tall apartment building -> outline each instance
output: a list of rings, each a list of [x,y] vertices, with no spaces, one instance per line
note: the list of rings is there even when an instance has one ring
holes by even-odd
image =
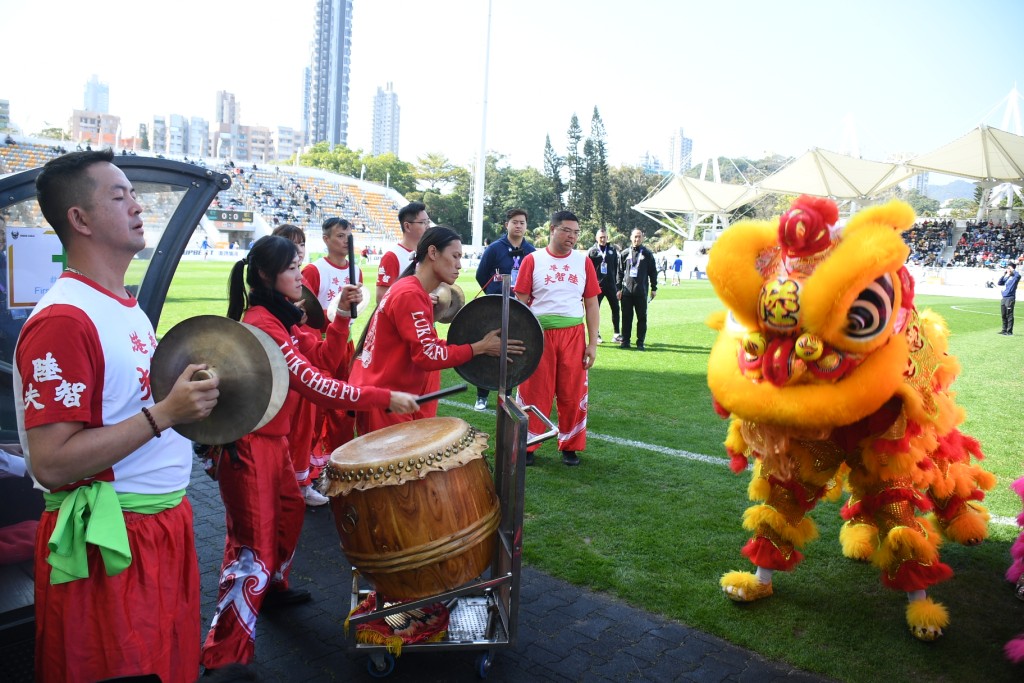
[[[400,109],[397,99],[397,94],[392,91],[392,83],[388,82],[385,90],[378,86],[374,104],[373,129],[371,152],[373,156],[388,153],[392,153],[397,157],[399,153],[399,137]]]
[[[278,126],[275,131],[277,158],[283,160],[290,158],[302,147],[302,131],[297,131],[290,127]]]
[[[150,134],[150,145],[151,151],[155,154],[166,154],[167,150],[167,129],[165,117],[156,115],[153,118]]]
[[[0,131],[5,131],[10,129],[10,104],[8,100],[4,99],[0,99]]]
[[[109,113],[109,85],[99,81],[98,76],[94,74],[86,84],[84,92],[84,110],[104,114]]]
[[[100,112],[80,110],[73,110],[68,128],[70,132],[71,140],[75,142],[85,142],[101,146],[117,147],[119,142],[120,117]]]
[[[200,117],[193,116],[189,122],[188,155],[193,158],[203,158],[210,156],[209,127],[209,122]]]
[[[220,124],[224,124],[237,125],[241,123],[240,108],[240,103],[236,102],[234,94],[224,91],[217,91],[216,95],[215,116],[215,123]]]
[[[689,170],[693,165],[692,154],[693,140],[683,135],[683,128],[679,128],[677,133],[670,135],[669,140],[669,170],[675,173],[682,174]]]
[[[189,137],[189,122],[187,118],[181,115],[175,114],[171,114],[167,116],[166,133],[167,146],[166,147],[166,153],[171,155],[182,156],[186,155],[188,151]]]
[[[349,78],[351,50],[352,0],[317,0],[310,72],[310,96],[307,134],[309,143],[327,141],[332,148],[338,144],[347,145]]]

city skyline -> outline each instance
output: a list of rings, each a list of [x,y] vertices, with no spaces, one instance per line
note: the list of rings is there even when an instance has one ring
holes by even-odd
[[[709,156],[757,156],[770,151],[794,157],[815,146],[838,151],[849,121],[855,127],[863,157],[881,160],[891,154],[926,153],[985,123],[999,126],[997,106],[1024,73],[1024,48],[1014,30],[1024,24],[1024,3],[990,0],[974,3],[865,0],[856,10],[791,0],[769,6],[747,0],[717,5],[640,0],[627,6],[606,0],[589,3],[494,0],[487,146],[515,165],[541,167],[545,135],[562,154],[570,117],[576,112],[587,134],[591,110],[597,105],[606,126],[610,162],[634,164],[646,152],[664,159],[668,137],[682,125],[693,143],[693,164]],[[174,13],[126,0],[101,0],[102,12],[64,0],[45,5],[0,0],[7,23],[22,27],[5,37],[9,53],[33,55],[23,68],[9,70],[0,81],[0,98],[11,101],[11,120],[32,134],[47,124],[64,127],[92,73],[110,85],[110,111],[122,117],[125,132],[161,113],[213,119],[212,104],[216,90],[233,91],[243,105],[247,125],[301,127],[304,69],[309,65],[315,0],[297,0],[285,10],[279,4],[256,0],[239,9],[184,0]],[[439,152],[461,165],[472,163],[479,146],[486,3],[469,0],[438,0],[432,3],[392,0],[354,1],[348,144],[355,150],[372,148],[372,100],[379,84],[391,81],[402,96],[402,159],[413,162],[427,152]],[[127,56],[123,41],[93,40],[88,51],[74,52],[70,40],[41,51],[35,26],[54,35],[77,35],[98,27],[97,16],[130,18],[128,36],[146,47]],[[986,45],[985,62],[951,46],[974,44]],[[204,34],[205,26],[231,27],[227,33]],[[198,54],[189,37],[201,37]]]

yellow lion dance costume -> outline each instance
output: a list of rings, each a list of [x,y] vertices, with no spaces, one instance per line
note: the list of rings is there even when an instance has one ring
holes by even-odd
[[[832,201],[801,196],[778,222],[744,222],[727,229],[711,250],[707,274],[729,314],[714,314],[708,323],[720,331],[709,358],[708,381],[718,413],[732,419],[725,445],[737,473],[755,461],[748,495],[755,503],[745,511],[743,526],[754,534],[741,552],[756,565],[756,573],[728,572],[719,581],[728,598],[745,603],[772,595],[772,572],[793,569],[803,558],[798,549],[818,536],[814,522],[805,515],[823,497],[838,498],[844,480],[851,494],[840,514],[846,520],[839,537],[845,556],[877,565],[885,586],[908,592],[907,622],[914,636],[924,641],[938,639],[949,620],[945,607],[926,596],[925,588],[951,577],[953,571],[939,559],[940,534],[965,545],[979,544],[987,535],[988,513],[980,502],[996,480],[973,461],[983,458],[978,442],[956,429],[965,416],[949,389],[960,368],[948,351],[945,321],[928,310],[919,314],[913,303],[913,281],[904,265],[909,252],[900,235],[916,220],[912,208],[899,201],[859,211],[842,230],[836,227],[839,212]]]

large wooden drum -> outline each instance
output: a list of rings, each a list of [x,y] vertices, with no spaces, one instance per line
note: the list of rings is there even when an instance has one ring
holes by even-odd
[[[351,563],[388,599],[418,599],[451,590],[481,575],[493,559],[500,511],[491,475],[483,456],[488,436],[455,417],[439,417],[397,424],[363,436],[339,447],[332,455],[321,488],[329,495],[342,548]]]

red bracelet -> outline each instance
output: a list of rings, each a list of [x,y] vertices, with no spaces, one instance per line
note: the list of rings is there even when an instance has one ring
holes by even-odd
[[[147,419],[156,438],[160,438],[162,436],[160,431],[155,420],[148,409],[149,408],[143,407],[141,410]]]

